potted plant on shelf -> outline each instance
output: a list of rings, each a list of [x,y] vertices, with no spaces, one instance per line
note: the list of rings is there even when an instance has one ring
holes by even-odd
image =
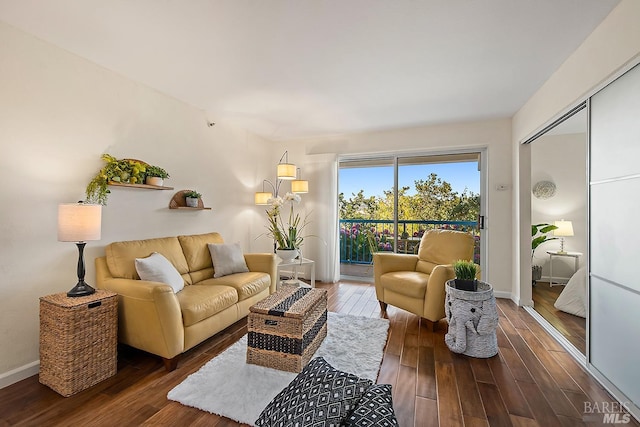
[[[476,277],[477,271],[477,265],[470,261],[462,260],[457,260],[453,265],[453,267],[455,274],[454,284],[456,289],[467,291],[477,291],[477,281]]]
[[[86,195],[86,202],[105,205],[110,192],[108,186],[110,182],[121,183],[138,184],[143,182],[143,178],[146,171],[147,165],[143,162],[132,159],[118,159],[108,154],[102,154],[101,159],[106,163],[88,184],[85,191]]]
[[[532,243],[532,282],[534,283],[542,278],[542,266],[537,265],[533,265],[533,259],[536,248],[546,241],[555,240],[558,238],[556,237],[548,237],[548,233],[558,228],[557,226],[551,224],[545,223],[539,223],[531,226]]]
[[[201,193],[198,192],[193,190],[189,190],[184,193],[186,206],[191,207],[198,207],[199,201],[201,197]]]
[[[146,168],[146,184],[151,185],[159,186],[163,186],[164,180],[170,177],[169,173],[164,169],[158,166],[153,165]]]

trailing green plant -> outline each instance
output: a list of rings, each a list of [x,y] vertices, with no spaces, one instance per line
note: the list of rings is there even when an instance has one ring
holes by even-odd
[[[548,233],[558,228],[557,226],[551,224],[545,223],[539,223],[531,226],[532,243],[532,259],[536,248],[541,244],[547,241],[559,239],[556,237],[548,237],[547,233]]]
[[[201,198],[202,194],[198,192],[193,190],[188,190],[190,191],[186,191],[184,194],[186,198],[194,198],[198,199]]]
[[[477,265],[470,261],[464,260],[456,260],[453,265],[454,272],[457,279],[466,280],[473,280],[476,278],[477,270]]]
[[[147,166],[145,163],[131,159],[118,159],[106,153],[100,157],[106,163],[88,184],[85,191],[87,202],[105,205],[110,192],[108,186],[110,182],[126,183],[135,184],[144,182],[144,178]]]
[[[148,166],[146,169],[146,176],[157,177],[164,179],[169,178],[170,176],[168,172],[164,169],[158,166],[152,165],[153,166]]]

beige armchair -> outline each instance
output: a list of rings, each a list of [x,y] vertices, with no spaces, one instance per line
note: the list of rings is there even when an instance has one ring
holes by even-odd
[[[433,322],[432,329],[440,319],[445,317],[445,282],[455,277],[452,265],[457,259],[472,260],[474,251],[474,238],[471,234],[452,230],[430,230],[424,234],[419,245],[418,254],[401,254],[378,252],[373,255],[375,290],[382,310],[386,312],[387,304],[401,308]]]

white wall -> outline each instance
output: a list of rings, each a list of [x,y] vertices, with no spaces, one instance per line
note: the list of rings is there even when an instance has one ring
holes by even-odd
[[[22,366],[37,369],[39,342],[38,300],[40,296],[69,290],[76,282],[77,249],[74,244],[57,242],[57,204],[83,199],[85,186],[102,165],[100,154],[107,152],[119,158],[136,158],[164,167],[172,175],[166,184],[178,190],[192,188],[199,190],[211,211],[188,212],[167,209],[174,192],[114,188],[103,211],[102,240],[88,243],[85,253],[88,283],[95,284],[94,258],[103,254],[105,245],[113,241],[215,231],[220,231],[227,242],[240,241],[246,251],[260,247],[253,239],[263,230],[262,212],[252,204],[253,192],[271,168],[270,158],[273,144],[221,123],[209,128],[201,111],[44,42],[0,22],[0,145],[0,204],[2,208],[0,228],[0,387],[19,377]]]
[[[572,106],[584,100],[614,76],[636,63],[640,54],[640,28],[637,24],[640,20],[640,2],[633,0],[623,0],[582,44],[524,105],[513,118],[512,125],[513,160],[514,198],[513,246],[519,249],[514,255],[513,293],[518,296],[523,303],[531,302],[530,269],[530,235],[529,226],[531,219],[530,203],[529,146],[521,146],[521,142]]]
[[[282,147],[289,146],[289,152],[299,156],[305,154],[307,159],[314,164],[313,170],[323,180],[318,182],[310,178],[310,185],[313,189],[304,197],[314,201],[313,217],[336,218],[337,212],[331,203],[335,201],[335,183],[328,180],[338,155],[348,155],[372,153],[397,153],[401,152],[434,153],[452,150],[487,149],[488,165],[487,189],[482,191],[487,201],[487,211],[486,230],[488,245],[488,266],[482,277],[493,285],[497,293],[506,296],[511,296],[511,263],[507,261],[512,258],[511,238],[510,234],[512,217],[511,210],[512,203],[510,191],[498,191],[494,188],[500,183],[511,187],[511,147],[510,142],[511,128],[509,119],[467,123],[460,123],[363,133],[300,141],[290,141]],[[324,251],[325,249],[320,242],[313,241],[313,248],[307,249],[309,257],[315,256],[315,251]],[[333,271],[327,264],[332,260],[320,258],[319,271],[326,273]],[[313,232],[320,233],[324,231],[313,227]]]
[[[551,223],[563,219],[572,221],[574,236],[565,238],[564,251],[587,253],[586,205],[587,197],[586,158],[587,144],[586,133],[574,134],[548,135],[539,138],[531,143],[531,178],[532,184],[543,180],[555,182],[557,194],[547,199],[539,199],[531,195],[531,213],[532,223]],[[545,251],[560,250],[561,244],[559,239],[541,244],[534,254],[533,263],[543,267],[543,278],[549,277],[549,257]],[[566,257],[555,257],[553,268],[554,277],[570,277],[574,270],[574,259]],[[584,254],[580,259],[580,266],[586,262]]]

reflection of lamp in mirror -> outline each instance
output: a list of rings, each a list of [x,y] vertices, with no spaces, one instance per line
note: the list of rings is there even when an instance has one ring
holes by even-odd
[[[75,242],[78,248],[79,254],[77,268],[78,283],[66,295],[70,297],[78,297],[92,294],[96,291],[84,281],[85,273],[85,266],[83,253],[86,241],[93,240],[99,240],[101,237],[101,205],[87,204],[80,202],[76,204],[60,204],[58,211],[58,241],[69,242]]]
[[[559,221],[554,221],[554,225],[559,228],[553,230],[553,235],[556,236],[561,237],[561,248],[559,252],[563,254],[567,252],[564,251],[564,237],[569,237],[574,236],[573,228],[571,221],[565,221],[564,219]]]

